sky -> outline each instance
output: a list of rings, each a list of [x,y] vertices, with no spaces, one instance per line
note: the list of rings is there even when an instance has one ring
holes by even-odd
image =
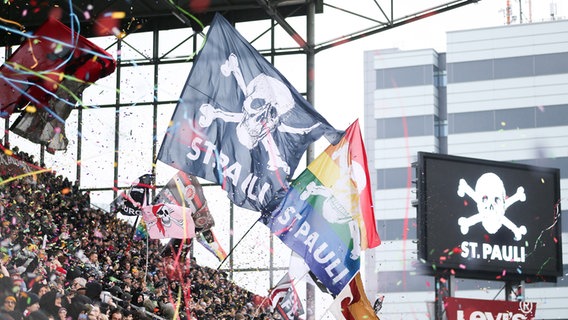
[[[315,74],[315,93],[314,106],[334,126],[339,129],[344,129],[357,118],[363,118],[364,95],[363,78],[363,56],[365,51],[392,48],[404,50],[426,49],[432,48],[439,52],[446,52],[446,33],[451,31],[501,26],[505,26],[507,22],[504,11],[508,0],[481,0],[477,3],[471,4],[388,30],[348,43],[316,53]],[[325,7],[325,15],[316,18],[316,43],[324,41],[342,34],[341,32],[349,33],[365,28],[365,19],[353,17],[349,18],[333,8]],[[566,17],[568,13],[568,0],[530,0],[530,15],[529,11],[529,0],[521,0],[523,23],[528,23],[530,16],[533,22],[550,21],[551,7],[556,8],[556,17]],[[394,1],[394,19],[451,1],[421,0]],[[359,0],[352,4],[354,12],[378,18],[382,16],[372,0]],[[513,24],[519,24],[519,0],[510,0]],[[336,112],[347,108],[354,111],[353,117],[348,117],[342,112]],[[324,1],[341,7],[341,1]],[[331,28],[324,27],[335,23],[337,27]],[[391,1],[379,1],[380,5]],[[349,21],[340,25],[337,21]]]

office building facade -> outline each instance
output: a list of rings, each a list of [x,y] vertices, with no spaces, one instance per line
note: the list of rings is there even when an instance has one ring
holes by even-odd
[[[405,51],[394,49],[370,51],[365,52],[365,101],[364,130],[370,170],[373,184],[377,223],[384,244],[366,254],[365,284],[369,299],[383,294],[385,298],[381,314],[384,319],[432,319],[436,285],[433,277],[424,274],[424,269],[432,268],[419,261],[417,254],[416,195],[416,173],[412,165],[419,151],[440,153],[491,160],[516,162],[561,169],[561,200],[568,194],[568,20],[548,22],[449,32],[447,36],[447,52],[439,53],[432,49]],[[568,281],[561,276],[556,283],[536,283],[524,284],[526,300],[537,302],[537,319],[559,319],[568,314]],[[505,299],[502,281],[455,279],[453,288],[457,297],[484,299]],[[562,232],[564,272],[568,272],[567,219],[562,219]]]

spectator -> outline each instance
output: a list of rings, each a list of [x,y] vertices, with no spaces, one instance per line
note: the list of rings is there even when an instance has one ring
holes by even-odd
[[[61,307],[58,311],[58,318],[57,316],[56,320],[72,320],[72,317],[69,316],[66,308],[65,307]]]
[[[18,311],[16,309],[16,305],[17,301],[15,297],[11,295],[5,297],[3,301],[3,305],[0,309],[0,314],[5,315],[7,315],[16,320],[20,319],[22,318],[22,314]]]
[[[100,209],[91,208],[78,187],[54,173],[45,173],[37,176],[35,181],[30,178],[18,179],[0,185],[0,243],[2,247],[0,258],[0,299],[16,293],[19,300],[26,295],[36,294],[39,301],[40,311],[32,311],[35,307],[27,303],[36,300],[35,296],[13,309],[14,315],[8,315],[9,302],[3,303],[0,310],[7,317],[22,318],[18,313],[27,310],[27,318],[37,319],[51,317],[56,320],[84,320],[95,317],[105,320],[107,310],[115,311],[115,317],[139,319],[148,319],[140,310],[171,319],[176,309],[181,320],[202,319],[236,319],[239,314],[247,314],[251,319],[272,318],[268,311],[248,303],[253,302],[253,294],[229,281],[226,273],[198,265],[194,258],[186,263],[165,255],[166,251],[158,240],[141,241],[132,239],[133,226]],[[33,156],[18,152],[18,158],[27,161],[21,165],[34,166]],[[2,169],[0,179],[10,178],[10,170]]]
[[[77,277],[73,279],[71,285],[71,290],[77,291],[78,290],[86,290],[86,287],[87,281],[85,278],[81,277]]]
[[[101,319],[101,315],[100,306],[97,304],[92,304],[91,307],[87,316],[88,318],[88,320],[103,320]]]
[[[123,320],[123,314],[120,308],[115,308],[111,310],[109,316],[109,320]]]
[[[93,282],[88,282],[86,285],[85,295],[93,301],[97,301],[100,299],[100,295],[102,291],[102,287],[100,283],[96,281],[91,281]]]
[[[51,290],[43,295],[40,299],[39,303],[41,310],[49,316],[56,318],[58,317],[58,312],[62,305],[62,296],[55,290]]]
[[[41,299],[41,295],[42,296],[50,290],[49,286],[44,283],[40,281],[38,282],[34,282],[33,286],[32,287],[31,292],[36,293]]]
[[[27,318],[29,320],[50,320],[54,318],[50,318],[50,316],[41,310],[38,310],[31,313],[30,314]]]
[[[88,320],[88,314],[90,311],[90,305],[86,304],[88,305],[83,305],[83,306],[80,312],[76,318],[76,319],[81,320]]]
[[[33,312],[38,310],[40,309],[39,300],[40,302],[40,297],[36,294],[32,292],[28,292],[30,293],[22,293],[19,298],[20,302],[19,304],[23,306],[24,308],[23,312],[23,316],[26,317]]]

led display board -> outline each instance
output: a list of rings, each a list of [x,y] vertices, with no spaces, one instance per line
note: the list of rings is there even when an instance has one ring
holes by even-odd
[[[417,165],[417,201],[418,245],[419,257],[432,270],[449,270],[458,277],[496,280],[553,281],[562,274],[562,260],[560,210],[560,169],[538,167],[507,162],[501,162],[420,152]]]

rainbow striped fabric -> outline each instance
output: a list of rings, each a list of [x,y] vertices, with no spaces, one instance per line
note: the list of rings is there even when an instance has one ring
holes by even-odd
[[[356,274],[359,270],[362,251],[380,245],[380,240],[376,227],[365,150],[357,120],[346,131],[339,143],[330,146],[294,181],[278,207],[265,222],[271,230],[276,235],[289,247],[303,258],[317,278],[326,286],[333,295],[337,296]]]

